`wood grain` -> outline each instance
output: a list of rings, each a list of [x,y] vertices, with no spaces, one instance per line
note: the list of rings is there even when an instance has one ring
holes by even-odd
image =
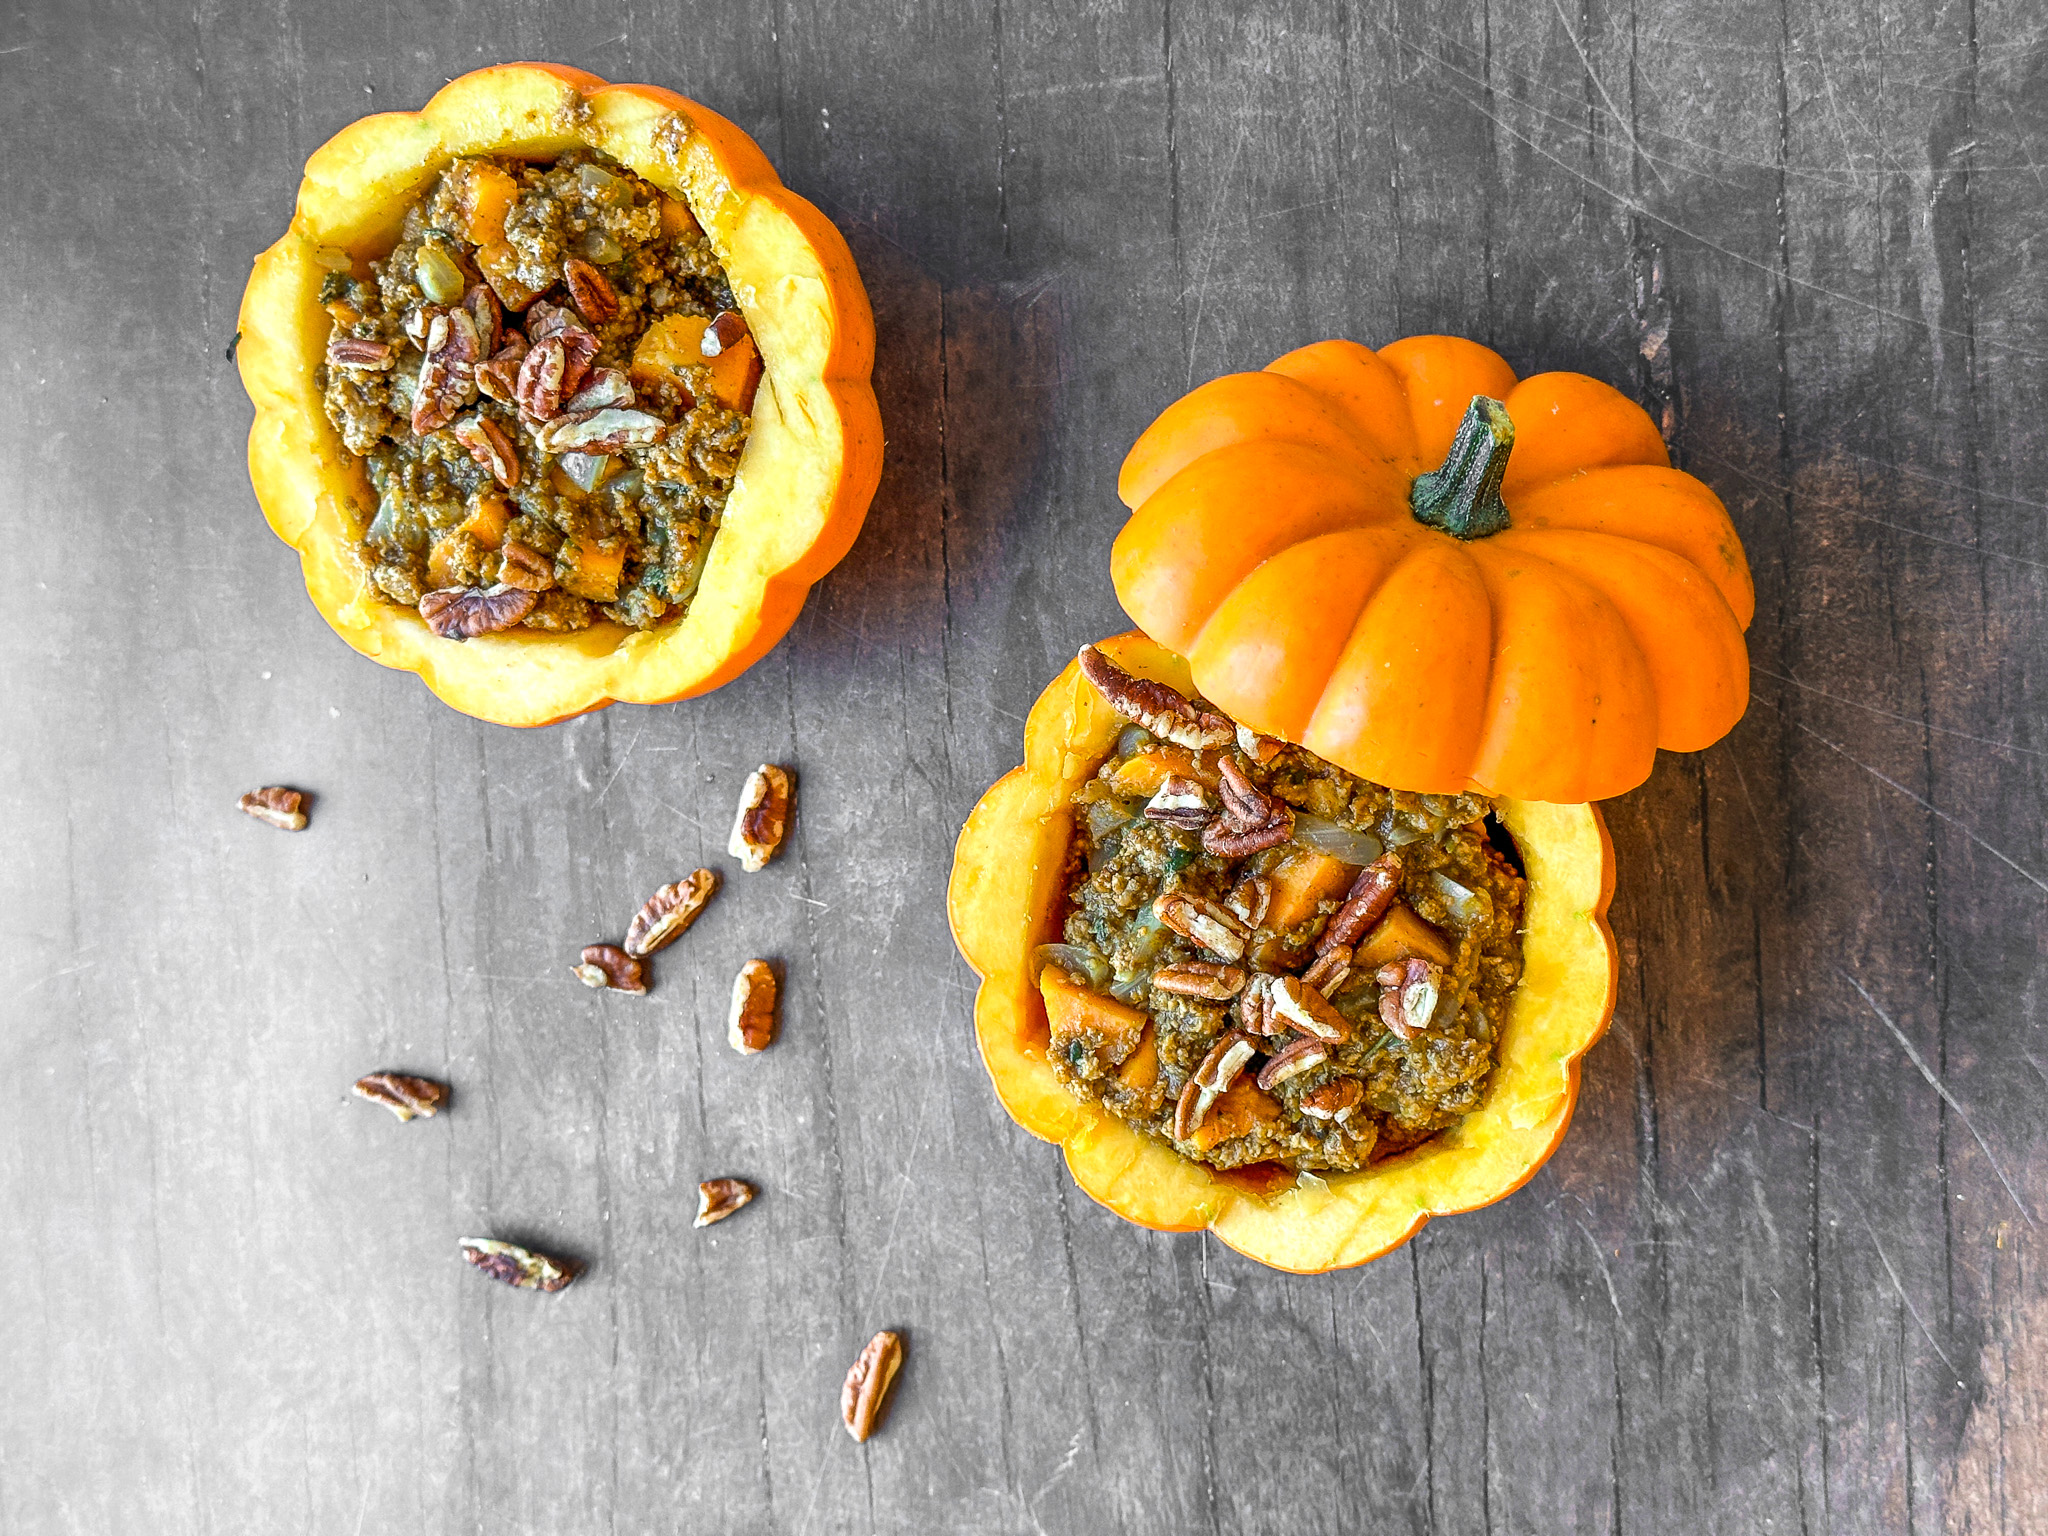
[[[2048,200],[2048,26],[2017,0],[1848,0],[1055,3],[381,6],[288,0],[264,12],[33,3],[0,10],[1,500],[12,620],[0,636],[0,1181],[13,1322],[0,1335],[0,1529],[28,1532],[366,1530],[2030,1532],[2048,1528],[2048,1285],[2031,1261],[2048,1220],[2048,850],[2041,713],[2048,680],[2048,296],[2036,250]],[[1526,1191],[1358,1272],[1298,1279],[1109,1217],[997,1109],[969,1040],[971,989],[940,910],[952,833],[984,785],[1018,759],[1023,710],[1078,643],[1123,627],[1106,574],[1122,448],[1188,384],[1332,333],[1378,342],[1429,329],[1476,335],[1523,369],[1581,368],[1632,392],[1735,514],[1758,580],[1753,708],[1733,735],[1607,808],[1621,863],[1622,1000],[1564,1148]],[[889,465],[866,535],[771,657],[710,699],[515,733],[464,720],[329,635],[257,514],[240,461],[249,410],[225,355],[248,260],[282,228],[304,157],[361,112],[416,105],[455,72],[522,56],[678,87],[731,114],[850,235],[876,303]],[[727,885],[638,1000],[587,993],[566,968],[655,888],[707,863]],[[743,776],[763,760],[795,769],[800,813],[783,856],[745,876],[721,852]],[[838,1427],[837,1387],[861,1342],[890,1327],[909,1347],[886,1425],[864,1448]],[[492,1288],[454,1250],[471,1233],[518,1238],[590,1265],[556,1297]],[[753,955],[781,971],[782,1040],[751,1060],[722,1043],[727,987]],[[355,1077],[387,1067],[451,1081],[451,1109],[405,1126],[348,1095]],[[313,827],[285,837],[234,812],[239,792],[279,781],[313,792]],[[731,1174],[763,1192],[729,1223],[693,1232],[696,1182]]]

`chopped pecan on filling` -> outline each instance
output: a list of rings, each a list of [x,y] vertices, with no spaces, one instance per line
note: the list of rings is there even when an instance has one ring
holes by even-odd
[[[641,630],[682,615],[695,594],[749,430],[756,355],[724,272],[689,209],[605,156],[577,149],[546,165],[492,157],[455,160],[407,211],[397,247],[362,276],[332,271],[320,291],[333,323],[320,378],[327,414],[380,498],[359,546],[378,592],[392,603],[417,608],[436,633],[455,641],[518,626],[556,632],[582,629],[604,617]]]
[[[1039,961],[1064,973],[1048,1057],[1069,1089],[1171,1143],[1184,1155],[1223,1169],[1274,1160],[1304,1170],[1351,1170],[1416,1145],[1476,1107],[1494,1063],[1495,1043],[1521,972],[1522,877],[1488,838],[1485,797],[1402,793],[1360,779],[1302,749],[1239,728],[1226,736],[1212,707],[1126,673],[1091,646],[1082,655],[1083,674],[1132,721],[1098,772],[1077,791],[1062,943],[1042,947]]]

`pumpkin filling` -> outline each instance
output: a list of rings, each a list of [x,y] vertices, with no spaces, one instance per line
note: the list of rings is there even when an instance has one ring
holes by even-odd
[[[1075,792],[1062,941],[1037,951],[1054,1072],[1070,1090],[1217,1169],[1271,1161],[1306,1170],[1353,1170],[1417,1145],[1476,1107],[1494,1065],[1495,1043],[1520,975],[1524,880],[1488,835],[1488,798],[1396,792],[1357,777],[1298,747],[1260,736],[1160,683],[1131,676],[1091,647],[1082,652],[1082,672],[1131,721],[1096,774]]]
[[[395,249],[364,265],[331,251],[320,297],[333,320],[320,384],[328,417],[379,497],[359,548],[382,599],[418,610],[435,633],[456,641],[511,627],[574,632],[605,618],[641,630],[679,618],[696,592],[746,440],[760,360],[724,272],[690,210],[605,155],[578,148],[545,165],[497,157],[456,159],[407,210]]]

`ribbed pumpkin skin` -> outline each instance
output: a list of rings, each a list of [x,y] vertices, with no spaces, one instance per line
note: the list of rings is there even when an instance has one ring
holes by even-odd
[[[1748,666],[1743,637],[1755,605],[1748,565],[1724,506],[1702,482],[1674,468],[1647,413],[1608,385],[1579,374],[1549,372],[1520,381],[1494,352],[1461,338],[1420,335],[1378,350],[1335,339],[1290,352],[1261,371],[1216,378],[1172,404],[1139,439],[1124,462],[1118,492],[1133,514],[1114,545],[1111,571],[1122,605],[1148,637],[1188,658],[1196,687],[1235,719],[1303,746],[1359,775],[1397,788],[1572,804],[1622,794],[1648,777],[1656,749],[1699,750],[1730,730],[1748,704]],[[1440,465],[1467,406],[1477,394],[1505,401],[1516,439],[1501,489],[1513,526],[1493,536],[1464,541],[1414,520],[1407,499],[1416,476]]]
[[[248,444],[251,480],[270,527],[298,552],[309,597],[349,645],[387,666],[414,672],[452,708],[501,725],[538,726],[621,701],[654,704],[702,694],[736,677],[784,636],[814,585],[849,551],[879,481],[883,437],[872,382],[873,314],[845,241],[825,216],[783,185],[757,146],[739,128],[696,103],[657,86],[617,85],[560,64],[520,63],[481,69],[453,80],[419,111],[373,114],[346,127],[310,157],[288,232],[256,260],[240,312],[239,372],[256,410]],[[390,251],[408,205],[454,157],[495,154],[549,159],[582,144],[604,151],[692,209],[717,251],[767,367],[747,446],[696,596],[683,618],[641,633],[607,622],[570,635],[518,629],[459,643],[432,635],[417,613],[380,600],[356,545],[376,499],[361,468],[326,419],[316,382],[330,323],[319,301],[322,247],[340,248],[362,262]]]

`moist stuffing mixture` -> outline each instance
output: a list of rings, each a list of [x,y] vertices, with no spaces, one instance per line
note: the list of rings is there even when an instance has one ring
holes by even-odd
[[[330,252],[321,298],[333,321],[321,380],[326,411],[349,451],[361,457],[379,500],[360,544],[377,590],[391,603],[417,608],[436,633],[456,641],[515,626],[554,632],[583,629],[602,617],[642,630],[682,614],[696,591],[746,439],[759,359],[724,273],[689,209],[604,155],[577,149],[544,166],[499,157],[455,160],[408,210],[396,249],[359,275],[344,253]]]
[[[1421,1142],[1478,1104],[1520,971],[1524,880],[1489,840],[1485,797],[1409,794],[1364,781],[1300,748],[1255,734],[1162,684],[1133,677],[1091,647],[1082,652],[1082,672],[1130,720],[1102,768],[1076,792],[1063,939],[1039,950],[1055,1072],[1071,1090],[1169,1142],[1184,1155],[1223,1169],[1273,1160],[1302,1170],[1351,1170]]]

